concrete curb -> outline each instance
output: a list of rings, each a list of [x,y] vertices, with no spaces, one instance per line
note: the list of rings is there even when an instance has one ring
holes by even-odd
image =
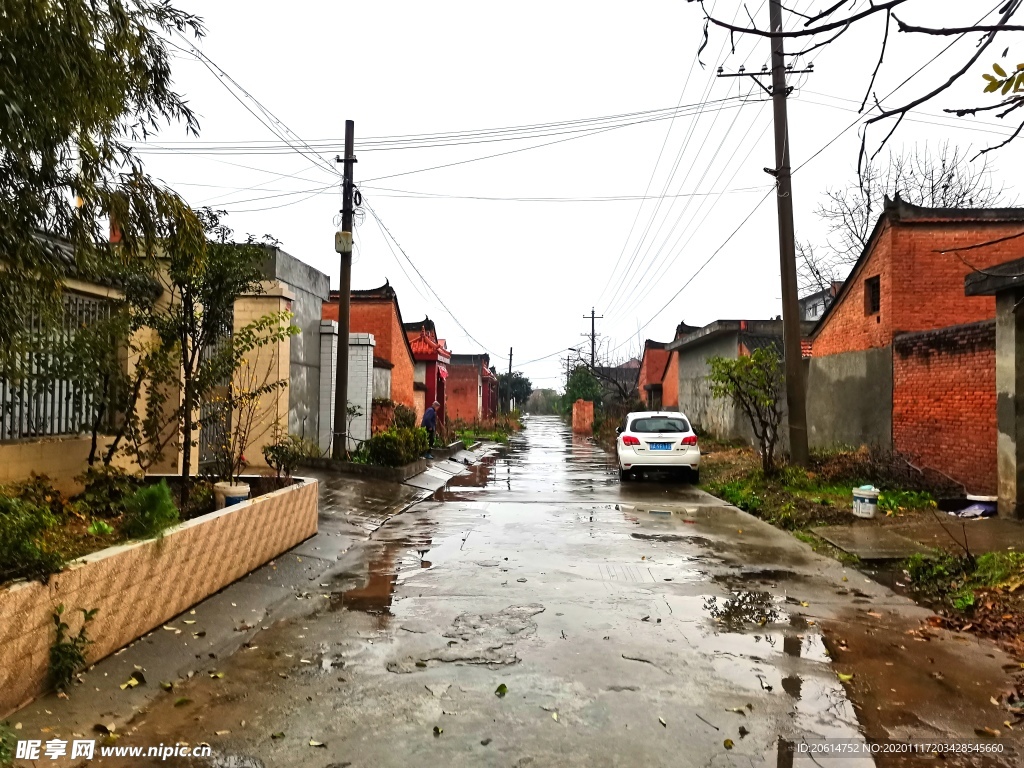
[[[304,459],[300,466],[331,471],[336,473],[400,483],[428,471],[429,466],[428,459],[421,458],[409,464],[398,467],[391,467],[363,464],[323,457]],[[438,447],[433,450],[434,458],[442,460],[450,458],[464,448],[462,441],[456,441],[445,447]]]

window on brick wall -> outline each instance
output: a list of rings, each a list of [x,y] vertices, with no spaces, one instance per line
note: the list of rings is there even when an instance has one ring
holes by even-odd
[[[880,276],[876,276],[868,278],[864,281],[865,310],[866,315],[877,314],[880,310]]]

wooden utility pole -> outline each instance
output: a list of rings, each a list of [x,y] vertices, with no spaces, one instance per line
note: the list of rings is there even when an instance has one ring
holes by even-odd
[[[813,73],[813,64],[802,70],[794,70],[785,63],[784,38],[778,35],[783,31],[782,9],[781,0],[768,0],[770,17],[771,45],[771,87],[766,86],[757,78],[768,74],[765,68],[760,74],[745,72],[742,66],[736,74],[725,74],[719,66],[718,77],[750,77],[772,97],[774,113],[775,153],[775,168],[764,170],[776,179],[783,311],[783,335],[790,452],[792,462],[806,467],[809,457],[806,417],[806,389],[803,371],[801,321],[798,295],[792,189],[787,100],[791,89],[787,84],[787,74]]]
[[[512,366],[513,348],[510,346],[509,359],[508,375],[509,413],[513,408],[512,383]]]
[[[343,163],[343,202],[341,231],[335,234],[335,248],[340,256],[339,307],[332,449],[332,459],[343,459],[347,456],[348,442],[348,388],[352,243],[353,203],[353,166],[356,161],[354,154],[354,121],[345,120],[345,145]]]
[[[585,315],[582,318],[591,320],[591,334],[582,334],[584,337],[589,335],[591,348],[591,368],[594,368],[596,364],[596,319],[603,319],[603,316],[596,316],[593,306],[589,316]]]

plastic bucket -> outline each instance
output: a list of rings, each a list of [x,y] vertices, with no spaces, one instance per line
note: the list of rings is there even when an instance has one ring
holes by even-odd
[[[877,502],[879,495],[879,491],[874,489],[862,489],[856,488],[852,490],[853,496],[853,513],[856,517],[867,519],[874,518],[877,513]]]
[[[219,510],[232,505],[237,504],[249,498],[250,492],[249,484],[243,483],[236,484],[227,482],[219,482],[214,484],[215,508]]]

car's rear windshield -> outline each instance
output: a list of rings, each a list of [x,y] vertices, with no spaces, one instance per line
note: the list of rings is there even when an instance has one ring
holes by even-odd
[[[677,417],[673,417],[654,416],[652,417],[645,417],[636,419],[632,422],[631,431],[635,433],[683,433],[689,431],[689,425],[685,419]]]

